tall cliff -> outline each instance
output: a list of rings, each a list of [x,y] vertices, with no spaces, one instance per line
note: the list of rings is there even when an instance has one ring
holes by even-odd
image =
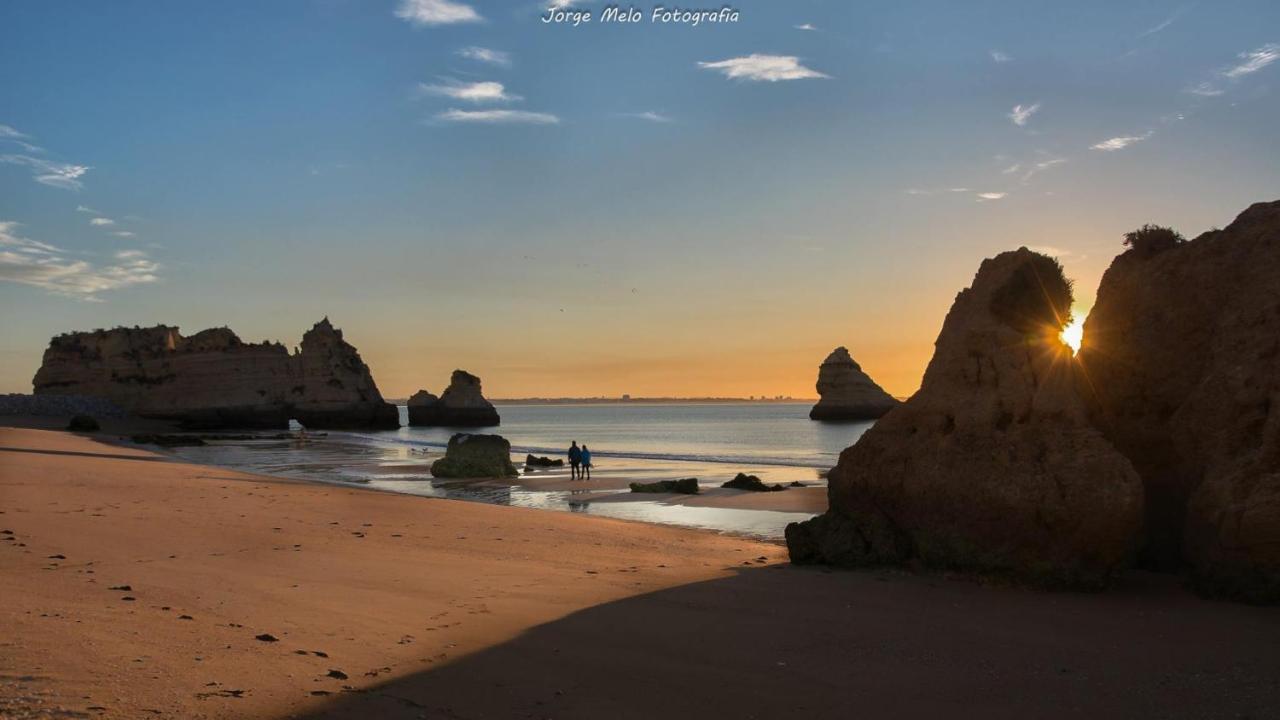
[[[845,347],[837,347],[820,366],[816,388],[821,400],[810,410],[810,419],[828,421],[869,420],[879,418],[900,403],[888,394],[864,372]]]
[[[246,344],[228,328],[208,329],[185,338],[176,327],[126,328],[70,333],[54,337],[33,380],[34,393],[45,395],[81,395],[105,398],[139,416],[175,420],[189,427],[285,427],[291,417],[310,427],[398,427],[396,408],[384,401],[358,352],[325,318],[304,335],[300,352],[291,355],[281,343]]]
[[[787,527],[786,536],[792,560],[857,566],[919,562],[932,566],[1008,574],[1047,585],[1092,587],[1102,584],[1128,562],[1141,519],[1141,483],[1129,462],[1090,425],[1084,403],[1076,396],[1070,351],[1057,336],[1072,304],[1071,289],[1056,261],[1023,248],[983,262],[971,286],[957,296],[935,344],[936,349],[917,394],[882,418],[842,455],[829,477],[829,512],[813,520]]]
[[[1252,205],[1225,229],[1208,232],[1191,241],[1133,248],[1116,258],[1101,281],[1095,305],[1086,322],[1080,358],[1085,375],[1081,393],[1091,401],[1096,425],[1133,463],[1144,481],[1146,526],[1143,557],[1150,566],[1173,567],[1189,562],[1199,586],[1213,593],[1259,600],[1280,601],[1280,201]]]
[[[1186,242],[1169,230],[1150,226],[1129,235],[1130,249],[1116,258],[1102,279],[1093,310],[1085,323],[1081,353],[1070,361],[1056,335],[1071,305],[1071,291],[1056,263],[1024,249],[985,261],[971,287],[960,293],[947,317],[919,392],[843,452],[829,479],[830,510],[815,520],[787,527],[787,540],[793,561],[861,565],[918,561],[935,566],[972,568],[1073,584],[1095,585],[1128,564],[1129,548],[1138,548],[1136,561],[1148,567],[1189,571],[1196,586],[1206,593],[1259,602],[1280,602],[1280,201],[1252,205],[1227,227]]]

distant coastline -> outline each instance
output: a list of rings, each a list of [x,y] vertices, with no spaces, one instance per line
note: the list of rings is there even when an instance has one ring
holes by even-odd
[[[791,403],[816,403],[816,398],[777,397],[773,398],[707,397],[587,397],[581,398],[563,397],[561,398],[506,398],[489,400],[496,405],[550,405],[573,404],[677,404],[748,403],[784,404]],[[407,398],[394,398],[386,401],[401,406],[407,402]]]

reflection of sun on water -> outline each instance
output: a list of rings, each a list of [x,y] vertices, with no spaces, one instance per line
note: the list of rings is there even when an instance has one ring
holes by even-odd
[[[1076,312],[1073,316],[1069,324],[1064,327],[1060,333],[1061,340],[1072,349],[1073,354],[1078,353],[1081,345],[1083,331],[1084,317]]]

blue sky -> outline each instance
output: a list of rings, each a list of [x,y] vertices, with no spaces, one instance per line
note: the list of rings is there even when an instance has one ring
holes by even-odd
[[[0,336],[0,391],[27,391],[47,338],[65,330],[165,322],[193,331],[225,323],[246,339],[293,342],[326,313],[360,348],[389,396],[440,387],[458,365],[483,376],[489,394],[810,394],[817,363],[842,343],[894,393],[914,391],[945,310],[985,257],[1022,244],[1051,250],[1076,278],[1084,310],[1124,231],[1146,222],[1170,223],[1189,235],[1226,223],[1250,202],[1280,198],[1280,6],[1273,2],[1178,3],[743,2],[737,23],[688,26],[645,23],[616,27],[597,22],[603,3],[576,3],[597,17],[579,27],[543,24],[537,3],[323,0],[261,3],[5,2],[0,13]]]

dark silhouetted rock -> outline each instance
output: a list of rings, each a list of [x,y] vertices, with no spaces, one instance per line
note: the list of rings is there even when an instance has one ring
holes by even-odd
[[[697,477],[673,480],[664,480],[651,483],[629,483],[631,493],[665,493],[698,494],[699,488]]]
[[[843,453],[829,476],[829,511],[813,520],[788,526],[786,536],[792,561],[859,566],[920,562],[928,566],[998,573],[1052,586],[1098,587],[1130,562],[1142,515],[1142,486],[1134,467],[1090,424],[1084,403],[1075,390],[1075,363],[1058,336],[1072,305],[1072,291],[1056,261],[1023,248],[983,262],[970,288],[960,292],[947,316],[919,392],[880,420]]]
[[[461,370],[455,370],[452,375],[450,385],[439,398],[424,390],[419,391],[409,398],[407,405],[410,426],[474,427],[499,426],[500,418],[495,408],[482,395],[480,378]]]
[[[91,416],[85,415],[75,415],[70,419],[67,429],[73,432],[97,432],[100,428],[98,421]]]
[[[228,328],[214,328],[184,338],[176,327],[122,328],[65,334],[52,339],[33,382],[36,395],[70,395],[100,397],[138,416],[178,421],[188,427],[286,427],[291,417],[309,427],[355,427],[396,428],[399,424],[397,409],[384,401],[359,354],[325,318],[304,335],[300,351],[292,355],[279,343],[245,344]]]
[[[1197,586],[1208,593],[1262,602],[1280,602],[1280,201],[1252,205],[1224,230],[1210,231],[1187,243],[1170,230],[1149,226],[1137,232],[1151,237],[1116,258],[1101,280],[1095,304],[1086,322],[1080,358],[1085,373],[1080,392],[1091,400],[1095,425],[1133,462],[1145,485],[1145,533],[1142,561],[1155,568],[1178,568],[1189,562]]]
[[[155,445],[163,447],[193,447],[204,446],[208,443],[198,436],[186,435],[154,434],[135,434],[131,438],[134,443]]]
[[[544,456],[540,457],[528,454],[525,461],[525,468],[540,468],[563,467],[564,463],[564,459],[553,459]]]
[[[866,420],[879,418],[898,405],[898,401],[887,393],[867,375],[853,359],[846,348],[838,347],[821,364],[816,387],[821,399],[810,411],[810,419],[822,421],[843,421]]]
[[[498,478],[518,475],[518,471],[510,460],[510,443],[499,435],[470,434],[460,433],[452,436],[448,443],[445,457],[435,461],[431,467],[431,475],[440,478]]]
[[[721,487],[732,489],[760,492],[769,492],[786,490],[785,486],[778,484],[770,485],[766,484],[757,476],[739,473],[733,479],[723,483]]]

